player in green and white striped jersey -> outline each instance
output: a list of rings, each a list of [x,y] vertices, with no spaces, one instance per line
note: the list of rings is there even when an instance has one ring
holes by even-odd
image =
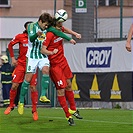
[[[52,32],[56,35],[61,37],[69,41],[74,44],[77,43],[73,39],[65,35],[65,34],[58,30],[50,26],[52,23],[53,18],[47,13],[43,13],[39,18],[37,22],[35,23],[30,24],[28,27],[28,32],[29,42],[28,51],[26,57],[27,55],[27,67],[26,72],[25,79],[22,85],[21,90],[20,97],[20,101],[18,105],[18,110],[19,114],[23,114],[24,98],[28,90],[28,87],[34,73],[36,72],[38,66],[40,70],[41,70],[43,75],[42,76],[41,87],[42,85],[42,91],[40,99],[40,101],[45,102],[50,102],[50,100],[45,97],[49,82],[49,61],[46,55],[41,54],[40,51],[42,47],[42,42],[46,39],[45,36],[47,31],[51,31]]]

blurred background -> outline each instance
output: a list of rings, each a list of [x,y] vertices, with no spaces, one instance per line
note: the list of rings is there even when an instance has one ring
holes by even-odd
[[[12,38],[17,34],[22,32],[24,29],[23,24],[27,21],[31,20],[32,21],[36,21],[41,13],[46,12],[48,12],[53,16],[55,12],[59,9],[63,8],[64,9],[68,12],[68,19],[64,24],[65,27],[71,28],[76,31],[82,34],[82,42],[93,42],[110,41],[126,39],[128,33],[129,27],[130,26],[132,22],[133,12],[133,1],[131,0],[0,0],[0,52],[4,52],[7,46],[6,46],[11,39]]]
[[[0,54],[4,54],[7,53],[7,46],[9,42],[16,34],[21,33],[23,32],[24,28],[23,24],[27,21],[37,21],[41,13],[46,12],[50,13],[53,17],[55,12],[59,9],[65,9],[68,13],[68,20],[63,25],[67,27],[82,34],[82,40],[77,40],[78,43],[104,42],[106,42],[126,40],[128,33],[129,28],[133,21],[133,0],[0,0]],[[16,52],[16,58],[18,53],[17,46],[15,46]],[[1,97],[0,97],[1,100],[3,98]]]

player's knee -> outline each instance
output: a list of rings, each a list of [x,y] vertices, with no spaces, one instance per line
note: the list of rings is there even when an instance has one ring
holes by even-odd
[[[67,82],[66,90],[71,91],[72,89],[72,87],[71,82]]]
[[[17,89],[19,85],[18,83],[12,83],[12,85],[11,89],[13,90],[17,90]]]
[[[50,75],[49,74],[49,67],[46,67],[46,66],[42,68],[42,74]]]
[[[58,90],[57,91],[57,95],[60,96],[64,96],[65,94],[65,89],[60,89]]]
[[[37,91],[36,87],[31,85],[30,84],[30,88],[31,92],[33,92]]]

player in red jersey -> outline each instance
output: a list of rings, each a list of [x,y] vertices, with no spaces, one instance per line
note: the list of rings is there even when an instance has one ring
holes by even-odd
[[[10,104],[5,111],[4,114],[8,115],[14,108],[14,101],[17,94],[17,89],[22,82],[23,82],[26,70],[26,55],[28,47],[28,40],[27,27],[29,23],[33,23],[30,21],[29,21],[24,24],[25,30],[23,33],[17,35],[12,39],[8,45],[8,48],[12,62],[12,63],[15,67],[13,74],[12,86],[10,92]],[[38,92],[36,88],[37,82],[37,72],[33,77],[31,82],[30,83],[31,93],[32,107],[33,119],[36,120],[38,119],[37,109],[38,97]],[[19,55],[17,60],[15,59],[14,54],[13,46],[17,44],[19,44]]]
[[[72,73],[66,59],[64,55],[63,43],[63,39],[55,35],[51,32],[48,32],[46,35],[46,39],[43,43],[43,45],[41,51],[43,54],[47,54],[50,62],[50,76],[55,85],[57,90],[57,94],[58,100],[65,113],[67,119],[69,123],[69,125],[74,125],[74,122],[72,116],[73,114],[76,118],[81,119],[83,118],[80,115],[78,110],[76,110],[76,107],[74,99],[74,92],[73,94],[71,83]],[[62,22],[55,21],[56,24],[55,27],[65,32],[76,36],[76,38],[81,38],[81,35],[71,30],[67,29],[62,26]],[[70,110],[68,107],[66,99],[67,99],[69,104],[70,104]]]

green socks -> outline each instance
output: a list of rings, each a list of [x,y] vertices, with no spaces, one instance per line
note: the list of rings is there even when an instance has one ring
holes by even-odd
[[[20,103],[24,103],[24,99],[26,94],[27,94],[29,85],[31,83],[28,83],[28,82],[24,80],[24,82],[22,84],[20,94],[20,98],[19,99]]]
[[[42,75],[42,79],[41,84],[42,88],[41,92],[41,96],[46,96],[47,91],[49,83],[50,77],[49,79],[49,75],[44,75],[46,74]]]

